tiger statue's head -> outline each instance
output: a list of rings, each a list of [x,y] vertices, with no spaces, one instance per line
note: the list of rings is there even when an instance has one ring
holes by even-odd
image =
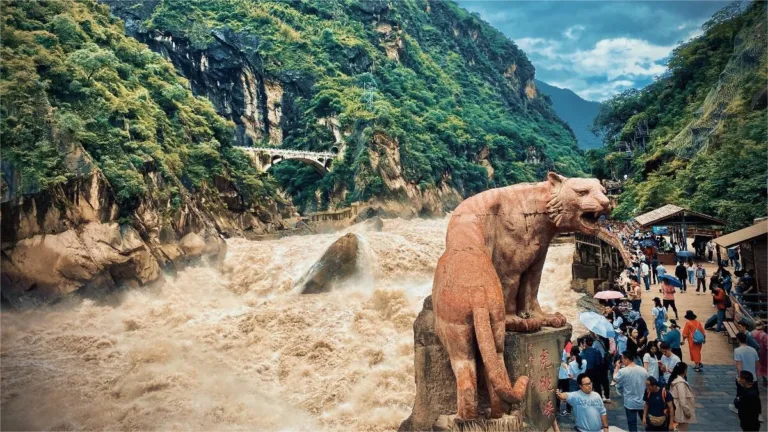
[[[547,205],[547,211],[550,218],[560,232],[579,232],[592,235],[596,234],[599,230],[598,222],[601,215],[608,215],[612,209],[604,188],[597,179],[575,178],[566,178],[555,173],[549,172],[546,179],[551,185],[551,196]]]

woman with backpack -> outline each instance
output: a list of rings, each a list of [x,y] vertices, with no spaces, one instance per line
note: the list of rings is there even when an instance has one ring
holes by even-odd
[[[654,324],[656,331],[658,340],[662,339],[662,333],[666,331],[666,327],[665,323],[667,318],[666,311],[662,305],[661,299],[657,297],[653,298],[654,306],[652,313],[654,320]]]
[[[695,363],[694,371],[700,372],[703,367],[701,360],[701,351],[706,339],[706,333],[702,324],[697,320],[697,316],[689,309],[684,316],[687,321],[682,331],[683,340],[682,338],[683,343],[688,342],[689,352],[691,360]]]
[[[675,403],[676,408],[672,419],[671,426],[673,430],[676,426],[678,431],[689,431],[689,424],[696,424],[696,418],[695,397],[690,386],[686,380],[688,365],[684,362],[679,362],[673,369],[667,387]]]

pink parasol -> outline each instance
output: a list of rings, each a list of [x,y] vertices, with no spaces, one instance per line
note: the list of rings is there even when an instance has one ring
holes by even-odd
[[[624,296],[621,292],[615,291],[602,291],[597,293],[593,298],[606,300],[617,299],[623,298]]]

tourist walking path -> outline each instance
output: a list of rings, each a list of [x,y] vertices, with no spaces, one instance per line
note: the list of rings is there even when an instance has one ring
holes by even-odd
[[[698,423],[690,426],[689,431],[740,431],[738,416],[728,408],[736,396],[735,380],[736,370],[733,354],[734,347],[730,344],[726,335],[707,330],[707,342],[702,349],[703,371],[694,372],[686,343],[682,346],[683,360],[689,364],[688,379],[696,398],[697,415]],[[707,290],[705,295],[696,294],[695,285],[689,286],[685,295],[677,291],[675,299],[679,315],[678,323],[682,329],[686,322],[684,317],[686,310],[692,310],[702,324],[717,311],[712,305],[711,292]],[[622,397],[616,394],[615,387],[611,387],[611,395],[612,403],[606,404],[610,425],[627,431],[627,423]],[[663,297],[659,291],[661,284],[651,285],[650,292],[643,291],[641,314],[648,325],[651,339],[655,339],[652,311],[654,297]],[[763,415],[768,417],[768,393],[765,386],[759,383],[763,408]],[[560,417],[558,421],[561,431],[573,431],[573,419]],[[710,276],[717,270],[716,264],[701,261],[707,273],[707,284]],[[761,424],[761,430],[768,431],[768,421]],[[666,266],[668,273],[674,274],[674,266]],[[674,318],[674,311],[669,308],[670,317]],[[733,274],[733,267],[726,268]],[[638,430],[643,430],[640,424]]]
[[[687,310],[692,310],[703,325],[710,317],[716,313],[716,309],[713,305],[711,292],[707,289],[704,294],[697,294],[695,284],[691,288],[690,283],[685,294],[676,289],[675,300],[679,315],[677,322],[680,327],[681,331],[687,321],[683,317]],[[707,338],[702,350],[702,362],[705,366],[710,365],[733,365],[733,347],[729,342],[726,335],[707,330]],[[652,313],[654,297],[662,298],[660,291],[661,284],[651,285],[651,292],[646,292],[643,286],[643,294],[641,306],[641,315],[648,325],[650,333],[649,339],[655,339],[655,330]],[[718,269],[716,265],[703,261],[702,263],[706,271],[708,285],[710,276]],[[683,361],[692,364],[686,342],[681,348],[683,352]],[[669,307],[667,315],[671,318],[675,317],[674,311]],[[666,265],[668,273],[674,274],[674,267]],[[733,267],[727,268],[733,274]]]

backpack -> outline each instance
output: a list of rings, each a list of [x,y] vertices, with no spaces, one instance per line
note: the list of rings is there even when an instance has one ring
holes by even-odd
[[[704,334],[701,332],[699,328],[696,328],[696,329],[693,334],[693,340],[695,344],[703,344],[706,342],[706,338]]]
[[[705,271],[703,268],[699,268],[696,270],[696,274],[697,278],[704,278],[705,276]]]
[[[726,309],[729,308],[730,308],[733,306],[729,295],[726,294],[725,297],[725,305]]]

